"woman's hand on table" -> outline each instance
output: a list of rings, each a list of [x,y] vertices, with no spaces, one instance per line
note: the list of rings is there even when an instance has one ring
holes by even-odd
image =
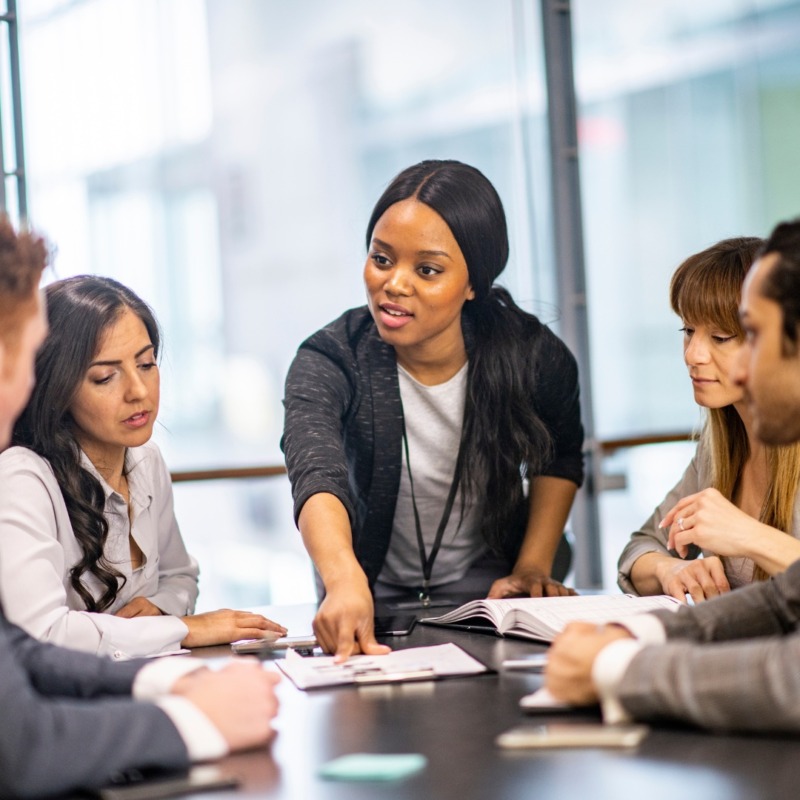
[[[285,636],[288,632],[285,627],[257,613],[227,609],[222,609],[216,611],[182,617],[182,621],[187,625],[190,631],[182,642],[183,647],[197,647],[229,643],[241,639],[254,639],[272,636],[276,638]]]
[[[578,593],[573,589],[565,586],[542,571],[534,569],[520,571],[494,581],[487,596],[488,598],[497,599],[512,597],[551,597],[575,595]]]
[[[663,593],[671,596],[685,603],[687,594],[691,596],[695,603],[729,592],[730,588],[721,560],[715,555],[686,561],[670,557],[659,560],[655,569],[655,576],[661,585]]]

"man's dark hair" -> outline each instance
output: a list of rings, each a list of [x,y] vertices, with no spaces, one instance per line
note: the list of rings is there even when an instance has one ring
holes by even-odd
[[[765,297],[779,304],[783,313],[784,355],[792,355],[796,352],[800,335],[800,218],[789,222],[780,223],[772,232],[760,253],[761,257],[773,254],[778,257],[764,279],[761,291]]]

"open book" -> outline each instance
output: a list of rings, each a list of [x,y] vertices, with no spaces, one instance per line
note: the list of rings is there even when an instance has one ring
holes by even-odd
[[[457,627],[475,631],[482,631],[549,642],[571,621],[585,621],[598,624],[619,620],[624,617],[664,609],[676,610],[682,604],[674,598],[663,595],[641,597],[626,594],[622,595],[594,595],[541,598],[484,599],[469,602],[452,611],[440,616],[420,619],[420,623]]]

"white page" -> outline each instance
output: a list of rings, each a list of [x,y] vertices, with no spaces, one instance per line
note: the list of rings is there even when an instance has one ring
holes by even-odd
[[[454,622],[471,617],[481,617],[489,620],[497,627],[499,626],[504,614],[507,610],[507,600],[481,599],[470,601],[456,609],[439,616],[421,619],[420,621]]]
[[[420,619],[422,623],[443,624],[456,623],[479,615],[475,612],[479,606],[487,612],[479,616],[491,616],[498,621],[505,618],[505,624],[496,626],[502,634],[514,628],[528,630],[538,639],[549,641],[571,621],[586,621],[598,624],[660,609],[677,610],[681,604],[674,598],[664,595],[642,597],[626,594],[533,598],[512,598],[472,601],[444,615]],[[526,625],[525,616],[537,621]]]
[[[582,621],[597,624],[603,624],[630,616],[664,609],[677,610],[680,606],[679,601],[663,595],[640,597],[628,595],[589,595],[552,598],[538,598],[509,601],[515,609],[523,613],[532,615],[538,623],[535,627],[536,632],[546,632],[548,639],[561,631],[569,622]]]
[[[299,689],[373,682],[377,683],[409,680],[432,679],[445,676],[478,674],[487,671],[486,667],[456,645],[449,643],[441,645],[406,649],[379,656],[357,655],[340,664],[334,663],[334,656],[303,657],[291,650],[287,652],[287,657],[275,663]]]

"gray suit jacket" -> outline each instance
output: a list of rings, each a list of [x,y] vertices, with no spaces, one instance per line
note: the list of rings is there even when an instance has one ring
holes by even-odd
[[[6,620],[0,607],[0,780],[0,797],[28,797],[59,793],[78,788],[95,787],[109,782],[114,774],[133,768],[159,767],[182,768],[188,764],[187,747],[164,711],[150,703],[133,701],[130,695],[134,677],[144,662],[117,663],[94,656],[38,642]]]
[[[676,613],[658,612],[670,641],[665,645],[644,648],[632,661],[623,678],[620,700],[625,708],[638,719],[673,718],[720,730],[782,731],[800,733],[800,560],[786,571],[767,581],[751,585],[693,607],[682,608]]]

